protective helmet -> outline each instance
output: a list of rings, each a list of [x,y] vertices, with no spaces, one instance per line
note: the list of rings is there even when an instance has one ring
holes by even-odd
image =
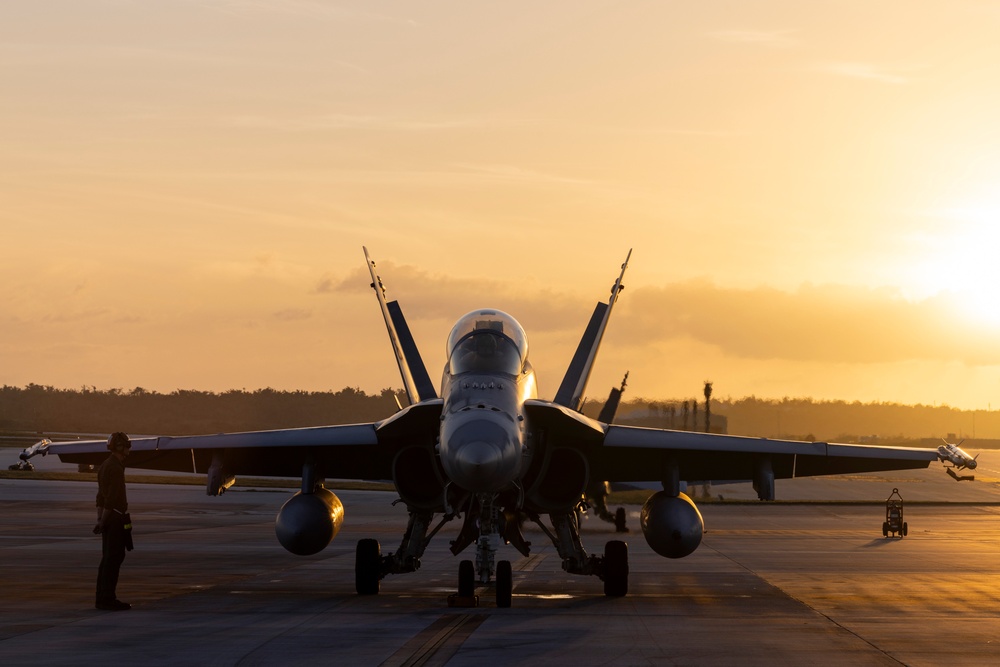
[[[128,435],[123,432],[114,432],[109,436],[107,446],[108,450],[113,451],[118,450],[116,449],[126,450],[131,448],[131,443]]]

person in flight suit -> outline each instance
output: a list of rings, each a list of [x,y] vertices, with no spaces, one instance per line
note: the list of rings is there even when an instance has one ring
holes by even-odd
[[[131,605],[117,599],[116,590],[120,569],[125,557],[126,548],[131,548],[131,526],[125,527],[128,508],[125,483],[125,461],[130,453],[131,443],[126,433],[116,432],[109,437],[107,447],[112,453],[101,465],[98,471],[98,491],[96,499],[98,520],[92,532],[102,535],[102,556],[97,577],[96,608],[101,610],[118,611],[131,609]]]

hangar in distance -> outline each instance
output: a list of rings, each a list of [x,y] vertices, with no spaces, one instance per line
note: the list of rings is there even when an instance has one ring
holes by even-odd
[[[935,459],[974,468],[974,460],[962,451],[777,440],[615,425],[589,418],[580,412],[583,397],[602,339],[620,294],[631,251],[613,284],[608,301],[598,303],[553,399],[538,399],[525,329],[509,314],[488,307],[461,315],[447,337],[447,358],[439,391],[434,388],[398,302],[389,300],[366,248],[365,256],[409,403],[381,422],[195,436],[136,438],[133,444],[129,467],[206,473],[208,495],[218,495],[232,484],[236,475],[301,477],[301,489],[281,508],[275,523],[278,540],[290,552],[304,556],[320,552],[336,535],[345,518],[342,503],[323,483],[329,478],[392,479],[410,521],[397,547],[385,554],[376,539],[362,539],[356,546],[355,584],[358,595],[377,594],[386,575],[417,572],[425,549],[446,521],[462,522],[451,552],[472,555],[459,561],[458,595],[472,597],[477,583],[495,585],[497,607],[509,607],[512,597],[511,549],[526,556],[531,548],[521,531],[525,521],[535,522],[555,546],[565,572],[600,578],[607,596],[625,596],[629,588],[628,544],[621,540],[608,541],[599,555],[585,549],[576,513],[587,489],[602,482],[653,482],[663,485],[641,509],[640,524],[650,548],[666,558],[686,557],[700,545],[705,525],[697,507],[680,489],[681,480],[750,478],[762,499],[773,499],[775,478],[926,468]],[[106,454],[104,440],[38,444],[21,456],[55,452],[66,463],[98,463]]]

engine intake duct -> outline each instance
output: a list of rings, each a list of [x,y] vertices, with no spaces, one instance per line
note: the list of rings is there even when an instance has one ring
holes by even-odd
[[[400,497],[409,508],[439,512],[444,510],[444,494],[445,482],[440,466],[432,450],[428,447],[408,447],[401,450],[396,456],[393,462],[393,480]]]
[[[589,477],[589,468],[586,460],[577,450],[568,448],[554,448],[548,455],[539,475],[529,487],[526,493],[526,501],[530,508],[541,513],[557,513],[571,510],[579,503],[585,491]]]

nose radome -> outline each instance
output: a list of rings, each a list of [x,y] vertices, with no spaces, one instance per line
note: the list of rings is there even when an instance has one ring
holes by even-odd
[[[500,449],[496,445],[480,440],[465,443],[455,452],[455,460],[458,476],[463,487],[470,489],[477,489],[491,485],[493,479],[498,471],[501,457]]]

